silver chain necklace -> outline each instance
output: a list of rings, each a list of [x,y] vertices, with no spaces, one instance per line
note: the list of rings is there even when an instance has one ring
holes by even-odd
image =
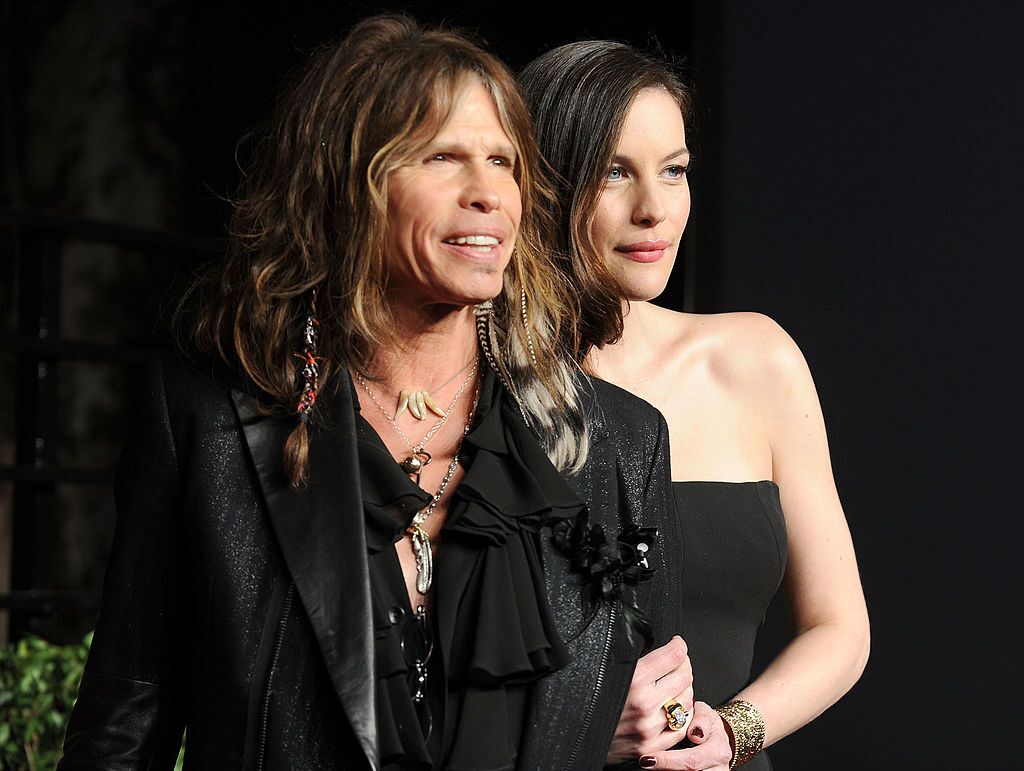
[[[470,361],[473,365],[468,376],[462,384],[445,410],[443,415],[418,443],[414,444],[397,423],[397,414],[393,418],[374,395],[365,379],[358,372],[354,373],[356,378],[376,406],[410,448],[411,454],[402,460],[398,462],[405,473],[415,477],[418,485],[422,468],[430,462],[432,456],[424,449],[427,443],[446,422],[454,407],[472,380],[477,370],[477,364]],[[452,381],[449,379],[442,387]]]
[[[405,533],[410,537],[416,561],[417,578],[416,587],[419,594],[425,594],[430,590],[433,579],[433,556],[428,532],[422,527],[423,523],[435,510],[449,485],[459,464],[459,455],[464,438],[469,433],[478,403],[481,385],[477,384],[473,404],[470,409],[465,427],[454,452],[453,458],[437,491],[428,505],[416,513]]]
[[[397,408],[394,415],[396,421],[404,410],[408,409],[410,413],[419,420],[425,419],[430,411],[441,417],[445,417],[446,413],[434,401],[429,391],[425,390],[416,390],[402,389],[399,393]],[[440,391],[477,360],[475,355],[461,368],[442,384],[436,387],[434,391]]]

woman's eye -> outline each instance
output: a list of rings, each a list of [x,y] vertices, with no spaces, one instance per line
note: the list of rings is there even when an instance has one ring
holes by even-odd
[[[438,161],[443,162],[448,160],[448,156],[442,153],[432,154],[428,159],[429,162],[433,162]]]
[[[620,167],[613,167],[607,172],[606,179],[609,181],[618,181],[624,177],[624,170]]]
[[[679,179],[688,174],[689,166],[678,165],[674,165],[669,167],[665,170],[665,174],[670,178]]]

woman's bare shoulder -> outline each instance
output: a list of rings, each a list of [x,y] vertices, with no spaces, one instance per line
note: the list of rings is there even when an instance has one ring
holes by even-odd
[[[772,382],[802,377],[807,369],[802,353],[786,330],[770,317],[757,312],[734,312],[714,314],[682,313],[658,308],[657,319],[665,331],[664,361],[670,366],[699,367],[724,383],[735,387],[761,390]]]

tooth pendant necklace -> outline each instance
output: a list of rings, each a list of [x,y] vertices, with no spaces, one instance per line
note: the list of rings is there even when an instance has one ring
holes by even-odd
[[[436,415],[444,417],[445,413],[435,402],[427,390],[411,391],[403,389],[400,393],[397,410],[394,417],[397,419],[406,408],[417,419],[422,420],[426,418],[428,410]]]
[[[426,507],[417,512],[405,533],[410,539],[416,563],[417,576],[416,587],[419,594],[425,594],[430,590],[433,580],[433,557],[429,534],[422,525],[439,504],[457,469],[463,440],[470,430],[480,395],[480,384],[478,381],[462,434],[455,448],[452,460],[437,490]],[[444,387],[468,366],[472,365],[470,372],[436,423],[415,446],[397,423],[398,413],[393,417],[376,398],[365,379],[357,372],[353,371],[355,377],[374,404],[411,449],[411,454],[398,463],[404,472],[413,478],[419,486],[423,468],[431,461],[431,456],[425,449],[426,444],[446,422],[456,404],[476,374],[479,360],[475,357],[440,388]]]
[[[436,403],[427,390],[414,390],[402,389],[399,394],[397,408],[394,415],[394,421],[407,409],[415,417],[419,420],[425,420],[429,411],[442,418],[446,417],[447,410],[442,410]],[[434,390],[439,391],[448,385],[460,374],[475,361],[475,356],[450,378]]]
[[[478,383],[473,403],[470,408],[465,427],[454,452],[453,458],[439,487],[428,505],[423,509],[417,512],[406,532],[410,538],[415,558],[417,574],[416,589],[421,594],[425,594],[431,589],[433,578],[433,557],[429,534],[422,525],[437,507],[454,475],[459,463],[459,455],[463,441],[470,429],[479,398],[480,388]]]
[[[473,365],[470,372],[444,411],[437,410],[441,417],[419,442],[414,444],[397,423],[397,416],[406,405],[400,406],[399,411],[393,418],[376,397],[366,381],[358,372],[354,372],[355,377],[373,402],[395,430],[409,446],[411,451],[409,455],[398,462],[404,472],[413,478],[418,485],[422,470],[431,460],[431,454],[425,450],[426,444],[440,429],[445,423],[452,410],[472,380],[477,370],[475,357],[454,376],[438,388],[443,388],[468,366]],[[402,390],[403,397],[410,392]],[[414,392],[424,394],[427,392]]]

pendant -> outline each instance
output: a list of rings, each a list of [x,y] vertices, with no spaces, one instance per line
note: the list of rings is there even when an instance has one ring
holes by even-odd
[[[414,524],[405,531],[410,536],[416,560],[417,578],[416,587],[419,594],[426,594],[432,585],[433,575],[432,553],[428,534],[419,524]]]
[[[395,421],[403,411],[408,409],[411,414],[419,420],[423,420],[427,417],[428,411],[443,418],[447,415],[436,403],[427,391],[412,391],[404,389],[400,391],[397,409],[394,417]]]
[[[399,462],[400,467],[408,475],[415,477],[415,482],[419,484],[420,477],[422,470],[431,460],[431,456],[428,452],[421,448],[413,448],[411,455]]]

